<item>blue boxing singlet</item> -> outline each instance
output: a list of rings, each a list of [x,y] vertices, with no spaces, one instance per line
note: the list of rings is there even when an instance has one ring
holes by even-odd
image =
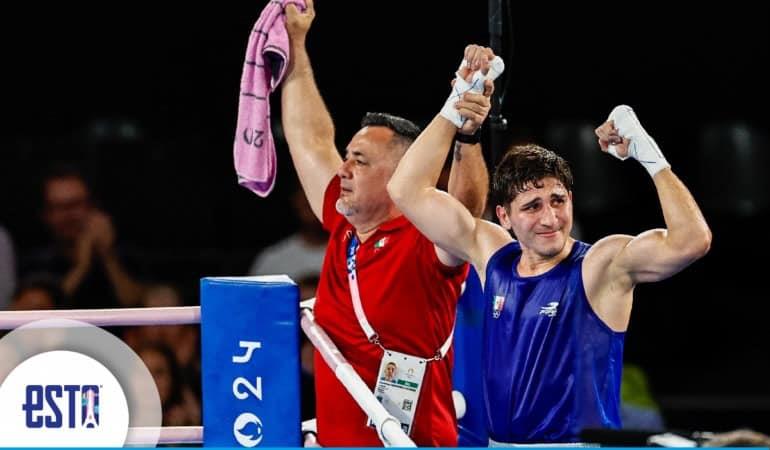
[[[484,318],[483,383],[490,437],[494,441],[516,443],[562,443],[578,441],[583,428],[620,428],[619,402],[624,338],[625,333],[612,331],[593,311],[586,297],[581,274],[582,263],[590,245],[576,240],[569,256],[547,272],[536,276],[520,277],[516,269],[522,253],[518,242],[512,242],[496,252],[488,261],[484,291],[486,306]]]

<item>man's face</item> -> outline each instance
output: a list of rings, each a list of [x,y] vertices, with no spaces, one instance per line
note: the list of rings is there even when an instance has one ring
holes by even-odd
[[[387,192],[386,186],[396,167],[398,158],[392,153],[397,151],[388,147],[393,135],[393,131],[385,127],[377,126],[367,126],[356,133],[348,145],[345,160],[338,170],[338,175],[341,181],[341,192],[336,204],[337,211],[345,216],[358,222],[366,222],[380,214],[386,213],[392,206],[392,202]]]
[[[394,365],[390,364],[386,366],[386,378],[391,379],[393,379],[395,374],[396,368]]]
[[[505,228],[512,230],[523,248],[530,250],[539,256],[546,258],[553,257],[563,250],[571,231],[573,219],[572,214],[572,195],[563,185],[560,181],[552,177],[546,177],[538,183],[541,187],[533,185],[527,190],[517,195],[509,205],[510,213],[500,206],[497,207],[497,213],[501,223]]]
[[[76,177],[52,178],[46,182],[44,196],[44,220],[57,240],[68,242],[74,241],[84,229],[92,207],[88,190],[84,182]]]

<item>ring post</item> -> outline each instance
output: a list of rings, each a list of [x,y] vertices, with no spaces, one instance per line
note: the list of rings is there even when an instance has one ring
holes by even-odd
[[[201,314],[202,370],[204,446],[231,447],[278,446],[301,446],[300,413],[299,319],[297,306],[299,299],[298,287],[286,276],[262,277],[211,277],[201,279]]]

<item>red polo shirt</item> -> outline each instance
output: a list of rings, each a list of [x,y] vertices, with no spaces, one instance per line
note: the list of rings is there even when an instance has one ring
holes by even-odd
[[[439,261],[432,243],[404,217],[400,216],[382,224],[373,235],[360,245],[356,258],[360,296],[366,317],[386,348],[425,358],[433,356],[450,334],[454,321],[461,284],[467,274],[467,265],[448,267]],[[355,229],[334,208],[340,192],[339,178],[335,177],[326,190],[323,209],[323,225],[330,235],[318,289],[315,310],[316,319],[369,387],[373,390],[383,350],[368,341],[355,316],[346,271],[346,253],[348,241]],[[315,358],[316,406],[319,443],[325,447],[354,446],[383,446],[375,430],[366,426],[367,417],[316,351]],[[451,376],[453,355],[451,351],[445,359],[429,363],[418,404],[411,436],[417,445],[457,447],[456,418],[451,396],[452,386]]]

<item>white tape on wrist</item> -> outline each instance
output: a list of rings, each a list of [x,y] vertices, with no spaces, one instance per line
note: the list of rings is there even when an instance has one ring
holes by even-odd
[[[612,120],[616,129],[621,137],[629,140],[628,155],[624,157],[620,156],[617,151],[617,146],[611,144],[608,148],[608,152],[619,159],[624,160],[630,157],[635,159],[641,163],[652,177],[661,170],[671,166],[663,155],[654,139],[644,130],[632,108],[626,105],[620,105],[615,107],[609,115],[608,120]]]
[[[484,89],[484,83],[486,79],[494,81],[504,70],[504,61],[497,55],[491,62],[487,75],[482,74],[480,70],[474,72],[470,83],[466,82],[463,78],[456,74],[455,83],[451,93],[440,111],[441,116],[453,123],[458,129],[462,127],[466,119],[459,114],[455,107],[456,102],[462,99],[464,93],[470,91],[477,93],[483,93]],[[468,62],[463,61],[459,67],[467,66]]]

